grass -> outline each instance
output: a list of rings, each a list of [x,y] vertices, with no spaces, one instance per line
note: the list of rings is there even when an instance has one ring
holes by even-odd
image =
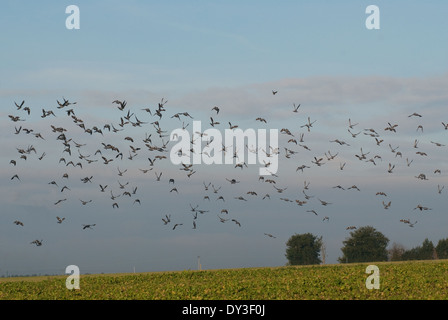
[[[415,300],[448,299],[448,260],[430,260],[432,261],[388,262],[310,266],[294,266],[263,268],[224,269],[200,271],[159,272],[149,273],[89,275],[80,275],[80,290],[68,290],[64,284],[68,276],[56,276],[9,278],[0,278],[0,300],[79,300],[251,300]],[[370,274],[366,274],[366,268],[370,263],[379,267],[380,289],[366,289],[366,280]]]

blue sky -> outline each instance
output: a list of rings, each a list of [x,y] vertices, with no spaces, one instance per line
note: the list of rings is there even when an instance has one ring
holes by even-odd
[[[195,269],[198,255],[204,268],[217,268],[285,265],[285,243],[292,234],[310,232],[323,237],[327,244],[327,262],[336,264],[348,225],[373,225],[391,239],[409,248],[420,244],[427,236],[435,243],[446,236],[443,212],[448,185],[444,160],[447,148],[434,146],[430,141],[448,144],[447,135],[440,122],[446,122],[448,72],[447,4],[442,1],[375,1],[345,1],[341,3],[322,1],[224,1],[166,2],[142,1],[115,1],[41,2],[5,1],[0,16],[1,63],[0,102],[2,149],[0,172],[1,201],[5,208],[0,217],[0,273],[63,273],[66,265],[77,264],[82,272],[114,272],[147,271]],[[98,191],[98,183],[116,184],[117,166],[93,164],[70,174],[72,192],[63,206],[52,205],[62,193],[48,186],[47,179],[65,183],[60,177],[65,169],[57,160],[64,155],[49,125],[67,126],[75,139],[87,143],[80,152],[93,153],[106,141],[128,147],[123,138],[128,134],[140,139],[155,129],[149,124],[144,128],[128,128],[117,135],[85,135],[55,103],[63,97],[76,102],[75,111],[90,126],[118,121],[124,114],[111,102],[116,99],[129,101],[127,108],[149,123],[158,119],[140,110],[148,106],[153,111],[162,98],[168,100],[162,126],[167,131],[181,127],[182,122],[169,117],[178,112],[188,111],[194,118],[208,124],[210,115],[221,122],[220,130],[230,121],[246,128],[290,128],[296,138],[303,132],[311,153],[291,143],[281,134],[281,146],[301,151],[290,160],[280,154],[279,185],[289,187],[284,196],[293,199],[303,198],[303,181],[311,182],[310,194],[316,196],[302,207],[282,201],[274,189],[258,181],[257,166],[242,170],[227,166],[199,166],[190,179],[166,160],[155,171],[164,171],[161,181],[155,181],[154,172],[143,174],[139,170],[154,153],[141,152],[134,162],[124,160],[118,167],[128,170],[123,179],[138,187],[139,207],[121,198],[120,209],[112,209],[109,198]],[[40,161],[32,157],[14,167],[8,161],[19,158],[16,149],[30,144],[48,155]],[[353,131],[374,127],[385,141],[380,148],[363,132],[354,139],[347,131],[349,117],[358,124]],[[203,181],[221,185],[227,203],[206,202]],[[380,10],[380,30],[369,30],[365,28],[366,6],[376,4]],[[73,3],[80,8],[80,30],[67,30],[65,8]],[[24,123],[13,123],[7,115],[22,113],[13,104],[24,100],[33,111]],[[355,156],[362,148],[371,155],[380,154],[384,160],[376,166],[358,162]],[[322,167],[314,168],[310,160],[330,150],[339,157]],[[24,133],[13,135],[19,125],[41,131],[47,140],[32,140]],[[241,225],[241,229],[229,221],[222,224],[216,216],[225,205]],[[374,193],[380,189],[389,189],[392,206],[386,211]],[[191,229],[192,215],[190,203],[210,211],[197,218],[198,229]],[[334,189],[336,184],[359,185],[362,190],[359,196]],[[168,213],[183,226],[173,231],[162,223],[162,219]],[[258,196],[244,203],[233,198],[252,189],[258,190]],[[421,201],[434,209],[420,216],[412,209]],[[58,111],[56,119],[40,118],[42,108]],[[430,159],[416,156],[413,144],[416,139]],[[78,181],[85,175],[94,175],[95,183],[88,187]],[[317,121],[310,133],[302,127],[308,116]],[[170,194],[169,176],[175,177],[179,195]],[[413,229],[399,222],[403,217],[420,221]],[[397,135],[385,131],[388,122],[399,123]],[[351,146],[344,148],[328,141],[337,138],[346,140]],[[241,184],[230,187],[225,179],[232,176],[242,180]],[[333,206],[319,207],[317,197],[329,199]],[[301,163],[312,166],[303,175],[295,170]],[[82,207],[78,198],[91,196],[94,202]],[[35,247],[29,243],[36,238],[44,239],[43,247]],[[66,221],[59,226],[55,221],[55,215],[67,215]],[[95,230],[80,230],[84,223],[96,223]],[[389,144],[399,147],[403,157],[390,152]],[[253,120],[259,115],[268,118],[267,126]],[[397,165],[393,175],[387,173],[388,162]],[[339,171],[339,163],[346,161],[351,170]],[[431,180],[420,181],[414,177],[425,172]],[[267,191],[273,196],[270,202],[260,199]],[[302,105],[298,114],[292,113],[293,103]],[[21,182],[9,180],[14,173],[20,173]],[[222,108],[218,116],[210,109],[217,104]],[[11,222],[17,219],[25,221],[22,229]],[[424,114],[423,118],[407,117],[413,112]],[[405,158],[412,156],[414,163],[408,168]],[[426,130],[422,133],[415,130],[420,123]],[[277,235],[276,239],[265,237],[264,232]],[[325,215],[331,215],[329,222],[321,223]],[[436,191],[438,186],[446,185],[441,194]],[[320,211],[317,217],[306,210]],[[439,167],[442,174],[432,174]]]

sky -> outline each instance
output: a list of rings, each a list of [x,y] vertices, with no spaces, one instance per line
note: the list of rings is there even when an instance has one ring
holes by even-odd
[[[343,1],[193,1],[57,1],[3,1],[0,16],[1,63],[0,94],[0,204],[0,276],[30,274],[64,274],[67,265],[77,265],[82,273],[146,272],[197,269],[199,259],[202,269],[279,266],[286,265],[286,241],[294,234],[311,233],[322,238],[326,248],[325,263],[338,263],[344,240],[351,235],[348,226],[372,226],[389,238],[389,244],[398,243],[408,249],[420,245],[426,237],[435,243],[448,236],[446,210],[448,186],[446,161],[448,132],[442,123],[447,124],[448,86],[448,5],[443,1]],[[241,168],[231,164],[194,164],[191,172],[169,161],[175,141],[169,141],[171,130],[184,128],[193,137],[193,121],[201,121],[201,130],[216,129],[223,136],[232,123],[242,130],[278,130],[278,169],[275,176],[259,176],[262,161]],[[373,3],[379,10],[379,29],[366,28],[366,8]],[[71,5],[79,7],[79,29],[68,29],[66,8]],[[63,128],[67,141],[65,146],[54,128]],[[154,114],[159,104],[163,104],[162,118]],[[105,128],[106,123],[122,130],[115,133]],[[106,148],[108,143],[118,148],[123,155]],[[63,99],[75,104],[58,108]],[[122,111],[115,100],[128,102]],[[206,152],[207,135],[199,148]],[[159,152],[147,146],[167,146]],[[210,126],[210,116],[220,124]],[[103,133],[84,131],[96,127]],[[66,112],[72,108],[77,121]],[[55,113],[42,118],[44,110]],[[42,239],[41,247],[30,242]],[[66,165],[70,160],[83,166]],[[322,166],[312,163],[321,157]],[[431,210],[415,209],[419,204]],[[160,138],[155,121],[163,132]],[[31,147],[37,150],[20,155]],[[105,165],[102,156],[112,161]],[[57,224],[57,216],[66,218]],[[324,207],[319,199],[330,203]],[[415,224],[411,228],[403,219]],[[166,214],[172,220],[165,224]]]

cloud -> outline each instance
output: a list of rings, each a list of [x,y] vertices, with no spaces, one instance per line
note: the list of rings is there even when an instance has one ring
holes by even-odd
[[[382,111],[397,107],[417,110],[423,107],[439,106],[448,103],[448,94],[445,89],[448,83],[448,74],[423,78],[404,78],[381,76],[361,76],[357,77],[339,76],[318,76],[303,78],[292,78],[269,82],[257,83],[234,87],[213,87],[187,94],[177,99],[176,103],[182,104],[190,110],[209,110],[215,105],[220,105],[226,114],[241,115],[268,114],[274,117],[284,118],[291,115],[293,104],[302,104],[302,109],[314,113],[338,113],[349,110],[356,110],[360,105],[375,106]],[[279,91],[276,95],[272,95],[272,90]]]

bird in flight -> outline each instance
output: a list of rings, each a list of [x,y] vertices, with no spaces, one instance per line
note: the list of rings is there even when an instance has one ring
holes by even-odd
[[[421,180],[428,180],[425,174],[421,173],[417,176],[414,177]]]
[[[327,206],[328,205],[333,203],[331,203],[327,202],[320,199],[318,199],[321,203],[323,206]]]
[[[304,189],[308,190],[309,188],[310,182],[304,181]]]
[[[227,122],[229,123],[229,128],[232,130],[239,127],[237,126],[239,125],[232,125],[231,122]]]
[[[349,128],[351,129],[355,128],[353,127],[359,124],[358,123],[354,124],[352,123],[350,117],[348,120],[349,124]]]
[[[128,102],[124,101],[114,100],[112,103],[118,104],[118,108],[119,110],[123,110],[125,107],[127,103]]]
[[[354,138],[356,138],[361,132],[361,131],[357,133],[351,132],[349,128],[348,131],[352,136]]]
[[[80,199],[79,200],[81,201],[82,205],[85,205],[91,202],[93,201],[91,200],[87,200],[87,201]]]
[[[39,240],[35,239],[37,240],[32,241],[31,244],[35,244],[37,246],[41,246],[43,241],[44,240]]]
[[[224,223],[230,219],[227,219],[223,218],[218,215],[217,215],[221,223]]]
[[[415,153],[418,154],[422,156],[427,156],[427,153],[419,151]]]
[[[429,141],[439,147],[445,146],[446,145],[437,142]]]
[[[210,117],[210,124],[213,128],[215,124],[216,125],[220,124],[220,122],[216,121],[214,121],[213,117]]]
[[[54,181],[52,181],[47,184],[52,184],[58,186],[56,182]]]
[[[20,110],[25,102],[24,99],[19,106],[16,102],[14,102],[17,108],[17,110]]]
[[[283,188],[277,188],[275,185],[274,188],[278,191],[276,192],[281,193],[287,189],[287,187]]]
[[[389,164],[388,173],[392,173],[394,168],[395,168],[395,165],[392,165],[390,162]]]
[[[312,122],[310,121],[310,117],[308,117],[308,123],[305,124],[301,126],[301,128],[303,127],[307,127],[308,132],[310,132],[310,129],[317,120],[315,120]]]
[[[380,145],[384,140],[383,139],[379,139],[375,137],[376,143],[379,147]]]
[[[409,227],[414,227],[414,226],[418,221],[413,222],[415,223],[409,223]]]
[[[315,196],[311,196],[307,194],[306,194],[304,190],[302,190],[302,192],[304,195],[306,200],[308,200],[314,197]]]
[[[335,142],[339,144],[340,145],[345,145],[350,146],[349,144],[344,141],[338,140],[340,139],[336,139],[329,142]]]
[[[215,113],[218,114],[220,110],[219,107],[215,106],[211,109],[217,112]]]
[[[210,181],[207,185],[203,180],[203,184],[206,192],[207,191],[208,191],[209,186],[210,188],[211,183]]]
[[[395,128],[399,125],[397,124],[392,125],[389,121],[388,124],[389,126],[384,129],[386,131],[396,132],[396,129]]]
[[[360,160],[362,160],[366,159],[366,155],[370,154],[370,152],[365,153],[362,151],[362,147],[361,150],[361,155],[356,154],[355,156]]]
[[[321,166],[324,164],[320,161],[324,161],[323,160],[322,156],[321,158],[314,157],[314,161],[310,161],[313,163],[317,165],[317,166]]]
[[[78,102],[69,102],[69,100],[64,98],[63,96],[63,98],[64,102],[62,103],[58,101],[60,100],[57,100],[58,105],[59,105],[58,109],[60,109],[64,107],[68,106],[72,104],[76,104]]]
[[[433,210],[430,208],[426,207],[419,204],[414,208],[414,210],[419,209],[421,211]]]
[[[62,202],[68,200],[65,198],[63,199],[61,199],[54,203],[54,205],[56,205]]]
[[[236,224],[240,227],[241,227],[241,223],[235,219],[231,219],[231,221],[235,222],[235,224]]]
[[[123,183],[125,184],[120,183],[120,181],[117,181],[119,185],[120,189],[124,189],[126,185],[127,186],[129,183],[130,182]]]
[[[88,229],[92,229],[93,226],[96,226],[96,224],[83,224],[83,230]]]
[[[300,171],[301,169],[302,173],[305,168],[309,168],[311,167],[304,165],[302,165],[296,168],[296,173],[299,169]]]
[[[173,226],[172,230],[175,230],[176,227],[183,225],[183,223],[177,223]]]
[[[167,215],[169,214],[165,215],[165,218],[162,218],[162,222],[163,221],[165,225],[169,223],[171,220],[171,215]]]

